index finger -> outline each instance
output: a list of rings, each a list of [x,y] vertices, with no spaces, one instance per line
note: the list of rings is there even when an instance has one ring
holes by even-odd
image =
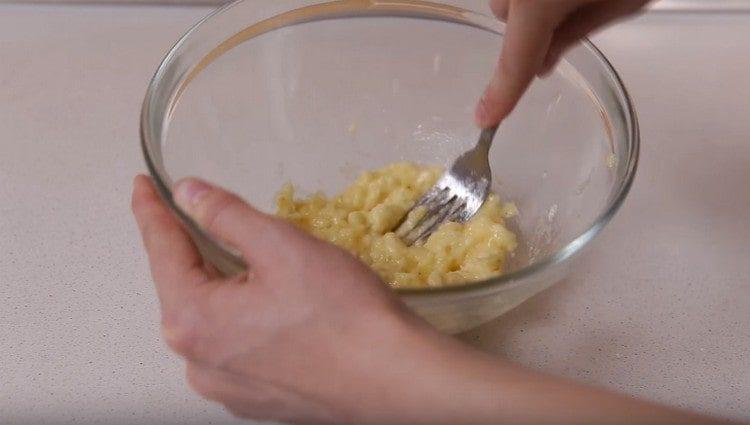
[[[567,2],[511,2],[508,8],[508,15],[501,56],[491,81],[478,104],[476,112],[476,120],[479,127],[486,128],[498,124],[511,112],[543,64],[556,27],[571,7]]]

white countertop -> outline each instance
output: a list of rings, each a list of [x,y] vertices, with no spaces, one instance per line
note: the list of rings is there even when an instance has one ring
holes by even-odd
[[[165,51],[187,27],[209,10],[203,8],[151,6],[0,6],[0,359],[0,423],[93,423],[232,423],[223,410],[192,395],[184,383],[182,365],[159,340],[157,303],[129,207],[131,177],[145,168],[138,145],[138,112],[146,84]],[[750,421],[750,133],[750,15],[657,14],[617,27],[594,39],[620,71],[635,100],[641,120],[643,145],[640,171],[628,202],[568,279],[531,300],[504,317],[465,335],[465,340],[535,368],[675,405]]]

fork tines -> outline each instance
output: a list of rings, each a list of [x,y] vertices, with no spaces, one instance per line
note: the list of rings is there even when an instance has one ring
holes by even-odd
[[[422,242],[428,238],[441,224],[447,221],[451,221],[462,215],[461,212],[466,206],[465,200],[451,191],[449,187],[436,186],[423,196],[407,214],[404,219],[395,232],[407,246],[418,242]],[[414,218],[415,213],[421,215],[421,217]]]

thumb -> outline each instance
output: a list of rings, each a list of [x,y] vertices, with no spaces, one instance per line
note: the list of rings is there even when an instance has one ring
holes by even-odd
[[[279,251],[276,247],[279,243],[279,220],[259,211],[234,194],[196,178],[186,178],[176,182],[174,190],[174,199],[177,205],[201,227],[212,236],[240,251],[247,262],[255,267],[262,266],[270,253]]]

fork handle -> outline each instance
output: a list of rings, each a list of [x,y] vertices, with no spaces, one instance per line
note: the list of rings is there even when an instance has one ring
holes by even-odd
[[[498,129],[498,125],[491,127],[483,129],[481,133],[475,149],[482,148],[485,152],[489,152],[492,142]]]

